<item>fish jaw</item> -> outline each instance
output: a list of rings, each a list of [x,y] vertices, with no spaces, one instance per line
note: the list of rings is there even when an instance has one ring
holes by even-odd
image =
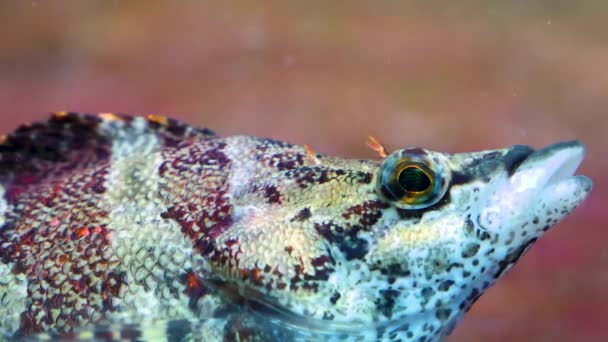
[[[511,179],[511,183],[525,184],[525,178],[535,179],[538,184],[537,197],[537,203],[533,206],[545,219],[544,223],[539,217],[540,222],[544,231],[548,230],[551,226],[558,222],[580,205],[588,196],[592,188],[592,182],[588,177],[574,174],[582,162],[585,154],[585,147],[579,141],[572,141],[555,144],[538,151],[531,155],[521,166]],[[539,175],[534,178],[530,173]]]
[[[506,240],[515,240],[512,245],[524,244],[532,238],[538,238],[551,227],[560,221],[577,207],[586,199],[592,188],[592,182],[588,177],[574,174],[584,158],[585,152],[584,146],[579,141],[568,141],[554,144],[534,152],[522,161],[510,177],[497,180],[493,191],[487,194],[487,203],[476,218],[479,227]]]

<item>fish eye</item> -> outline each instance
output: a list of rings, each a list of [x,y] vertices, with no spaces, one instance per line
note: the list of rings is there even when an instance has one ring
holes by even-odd
[[[445,194],[451,177],[448,168],[431,152],[416,148],[397,151],[387,157],[380,167],[376,182],[377,191],[386,199],[395,203],[397,207],[405,209],[422,209],[437,203]]]
[[[428,174],[420,165],[406,165],[399,173],[398,178],[398,182],[402,189],[407,193],[412,194],[416,194],[424,192],[429,190],[433,181],[432,178],[433,176]]]

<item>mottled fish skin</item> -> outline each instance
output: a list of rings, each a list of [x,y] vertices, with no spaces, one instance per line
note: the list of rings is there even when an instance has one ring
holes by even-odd
[[[417,148],[397,150],[382,160],[353,160],[312,153],[303,146],[249,136],[218,137],[208,129],[200,129],[160,116],[135,117],[115,114],[92,114],[54,113],[48,122],[25,125],[3,138],[0,147],[0,339],[21,338],[41,333],[51,337],[150,339],[143,326],[162,322],[161,336],[178,339],[223,340],[320,340],[436,341],[447,335],[479,296],[501,276],[547,230],[576,208],[592,190],[589,178],[573,175],[585,152],[580,142],[558,143],[535,152],[526,145],[474,153],[446,154]],[[400,174],[396,184],[395,169],[404,162],[416,161],[435,175],[430,199],[416,204],[406,203]]]

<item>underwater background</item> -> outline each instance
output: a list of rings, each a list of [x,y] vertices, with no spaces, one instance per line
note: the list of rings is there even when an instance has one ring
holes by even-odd
[[[188,0],[173,1],[0,1],[0,132],[6,133],[26,121],[44,120],[50,111],[115,112],[138,114],[159,113],[212,129],[222,135],[245,134],[270,137],[308,145],[320,152],[355,158],[377,158],[365,144],[368,134],[379,138],[390,150],[413,145],[448,152],[480,150],[527,143],[537,148],[560,140],[579,139],[587,145],[587,156],[579,172],[592,178],[595,187],[589,199],[571,216],[539,240],[517,265],[478,301],[447,341],[602,341],[608,336],[608,1],[462,1],[458,2],[418,1],[339,2],[243,1],[214,2]]]

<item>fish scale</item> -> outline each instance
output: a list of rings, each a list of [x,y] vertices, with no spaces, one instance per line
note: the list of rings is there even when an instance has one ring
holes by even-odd
[[[537,151],[522,145],[491,151],[450,154],[410,147],[389,153],[376,139],[372,143],[381,160],[352,160],[314,153],[306,146],[250,136],[221,137],[210,131],[157,115],[141,117],[108,113],[95,115],[63,112],[53,114],[47,122],[24,125],[1,139],[0,152],[0,331],[1,339],[38,338],[157,340],[302,340],[436,341],[448,335],[477,298],[514,264],[539,237],[581,203],[592,189],[589,178],[571,175],[583,159],[584,149],[579,142],[556,143]]]

